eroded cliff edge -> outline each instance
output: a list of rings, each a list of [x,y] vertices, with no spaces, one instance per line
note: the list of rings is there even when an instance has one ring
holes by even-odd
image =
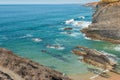
[[[87,35],[85,36],[92,38],[92,39],[96,39],[108,41],[114,43],[120,43],[120,1],[112,3],[100,3],[97,5],[95,15],[94,13],[92,23],[93,24],[89,25],[89,27],[82,30],[81,31]]]
[[[0,48],[0,80],[72,80],[70,79],[67,77],[66,77],[61,73],[56,71],[44,66],[39,64],[27,59],[19,57],[14,54],[12,54],[14,53],[10,51],[2,48]]]

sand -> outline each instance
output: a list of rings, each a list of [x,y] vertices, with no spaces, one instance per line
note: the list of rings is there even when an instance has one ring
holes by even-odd
[[[110,76],[109,78],[103,77],[96,74],[91,73],[81,74],[73,74],[67,76],[74,80],[120,80],[120,74],[118,74],[111,72],[106,73]],[[96,78],[93,78],[94,77]]]

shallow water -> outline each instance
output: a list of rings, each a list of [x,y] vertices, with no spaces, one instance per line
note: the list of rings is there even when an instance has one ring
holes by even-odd
[[[88,72],[87,68],[88,66],[82,62],[78,61],[78,57],[71,53],[71,51],[75,46],[79,45],[84,46],[106,52],[115,55],[119,58],[120,58],[120,45],[110,43],[102,41],[92,40],[88,38],[85,37],[79,30],[85,27],[86,27],[91,23],[92,15],[94,11],[95,10],[90,7],[86,7],[81,5],[76,4],[72,5],[1,5],[0,8],[0,47],[3,47],[9,49],[13,51],[18,55],[31,59],[39,63],[57,70],[67,74],[71,74],[75,73],[75,74]],[[67,27],[70,27],[74,29],[70,31],[64,31],[63,29]],[[53,46],[57,44],[57,47]],[[43,50],[43,52],[40,51]]]

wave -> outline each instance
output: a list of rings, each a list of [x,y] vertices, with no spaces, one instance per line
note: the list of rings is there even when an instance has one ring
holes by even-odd
[[[80,16],[77,18],[84,19],[85,19],[85,16]]]
[[[115,47],[114,50],[119,51],[120,51],[120,45],[119,45]]]
[[[35,42],[41,42],[43,40],[39,38],[33,38],[32,40]]]
[[[87,35],[83,34],[83,37],[87,40],[93,40],[90,38],[85,36]]]
[[[78,27],[82,27],[83,28],[88,27],[89,24],[90,26],[91,22],[87,21],[80,21],[72,19],[65,21],[66,26],[67,25],[70,25]]]
[[[75,20],[74,19],[70,19],[70,20],[65,21],[65,24],[72,24]]]
[[[80,35],[80,32],[75,32],[71,34],[70,35],[70,36],[77,37]]]
[[[80,36],[81,35],[80,32],[61,32],[61,34],[65,34],[69,36],[76,37]]]
[[[60,50],[64,50],[66,48],[58,44],[53,44],[55,45],[47,45],[47,48],[50,48]]]
[[[29,34],[27,34],[18,38],[24,38],[33,37],[33,35]]]
[[[83,34],[84,39],[88,40],[99,41],[101,40],[92,39],[88,37],[87,38],[85,34]]]
[[[116,63],[117,63],[118,57],[115,55],[105,52],[106,51],[102,51],[100,52],[104,54],[103,55],[107,56],[110,60]]]

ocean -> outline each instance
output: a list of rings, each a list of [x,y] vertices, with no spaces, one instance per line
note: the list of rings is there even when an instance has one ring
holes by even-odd
[[[80,32],[81,29],[86,27],[90,24],[92,20],[92,16],[95,11],[96,10],[91,7],[87,7],[79,4],[67,4],[53,5],[49,5],[45,4],[47,5],[0,5],[0,47],[6,48],[13,51],[13,52],[22,57],[31,59],[32,60],[41,64],[49,67],[64,73],[67,74],[76,74],[87,73],[88,71],[88,65],[79,61],[79,57],[75,55],[71,52],[75,47],[79,45],[98,50],[115,56],[119,59],[120,57],[120,45],[118,44],[113,44],[108,42],[96,40],[92,40],[89,38],[85,37],[85,35]],[[64,30],[64,28],[72,28],[72,30]]]

